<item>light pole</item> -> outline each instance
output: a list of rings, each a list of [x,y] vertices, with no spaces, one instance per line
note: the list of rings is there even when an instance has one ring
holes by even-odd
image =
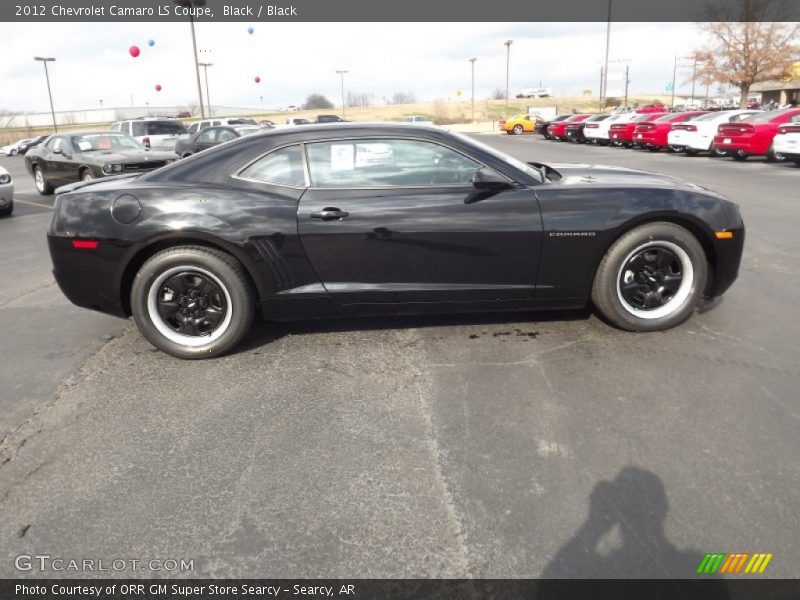
[[[337,70],[336,73],[340,75],[341,81],[341,85],[342,107],[342,119],[346,118],[345,117],[345,109],[346,101],[345,103],[344,80],[344,75],[349,72],[346,70]]]
[[[101,99],[99,100],[100,106],[101,110],[103,107],[103,100]]]
[[[506,102],[505,111],[505,116],[508,117],[509,101],[509,87],[510,65],[510,48],[514,41],[510,39],[503,42],[507,49],[506,89],[505,98]]]
[[[603,110],[607,97],[608,66],[609,58],[610,38],[611,20],[612,0],[608,0],[608,11],[607,30],[605,52],[604,77],[601,95],[601,111]]]
[[[49,75],[47,65],[48,62],[54,62],[56,59],[52,57],[34,57],[34,60],[37,61],[43,62],[46,79],[52,117],[54,130],[57,134],[57,126],[52,97],[51,88],[49,80]]]
[[[471,100],[472,122],[476,121],[475,120],[475,63],[477,60],[477,58],[472,58],[468,60],[471,64]]]
[[[208,116],[211,117],[213,116],[212,106],[210,101],[210,97],[209,86],[207,68],[213,66],[213,63],[204,63],[202,62],[197,64],[202,67],[203,67],[206,87],[206,103],[208,110]]]
[[[189,18],[191,30],[193,51],[193,59],[195,64],[196,78],[199,101],[201,112],[201,118],[205,118],[205,113],[203,103],[202,91],[197,54],[197,48],[195,31],[193,14],[190,12]],[[206,0],[173,0],[173,3],[182,7],[202,7],[206,5]]]

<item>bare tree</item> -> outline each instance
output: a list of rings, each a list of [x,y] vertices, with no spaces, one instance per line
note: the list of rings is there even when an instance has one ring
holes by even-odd
[[[374,105],[374,95],[372,94],[361,92],[357,93],[353,92],[348,92],[346,96],[346,103],[347,107],[366,107]]]
[[[306,100],[302,107],[304,109],[329,109],[334,107],[333,103],[323,95],[318,93],[313,93],[308,95]]]
[[[411,104],[416,103],[415,95],[411,92],[395,92],[389,102],[391,104],[399,105],[402,104]]]
[[[789,16],[789,8],[785,0],[715,0],[706,3],[701,13],[702,22],[697,24],[700,30],[708,34],[712,40],[709,45],[696,51],[707,59],[699,65],[698,72],[701,78],[731,84],[741,89],[740,107],[745,109],[751,86],[757,82],[788,77],[791,73],[794,63],[800,59],[800,50],[797,39],[800,34],[800,23],[779,22]]]
[[[497,87],[491,92],[490,99],[495,100],[501,100],[505,99],[505,91],[503,88]]]

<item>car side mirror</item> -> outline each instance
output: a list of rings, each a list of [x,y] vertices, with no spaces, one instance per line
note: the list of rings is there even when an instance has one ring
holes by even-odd
[[[62,154],[64,153],[62,148],[60,147],[58,147],[53,149],[53,153],[56,154]]]
[[[473,177],[473,184],[476,189],[487,191],[499,191],[511,188],[513,187],[512,183],[507,179],[492,169],[485,167],[480,167],[475,173]]]

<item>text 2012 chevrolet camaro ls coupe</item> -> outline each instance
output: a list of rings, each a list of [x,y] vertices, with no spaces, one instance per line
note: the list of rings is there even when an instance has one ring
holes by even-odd
[[[614,167],[527,164],[471,139],[436,128],[397,125],[337,124],[280,129],[241,138],[144,175],[74,184],[59,190],[48,238],[56,279],[67,297],[77,305],[125,317],[132,315],[144,336],[161,350],[184,359],[214,356],[233,348],[245,335],[257,310],[269,321],[350,314],[412,313],[584,307],[591,300],[600,313],[617,326],[632,331],[662,330],[688,319],[702,297],[722,294],[736,278],[743,249],[744,225],[737,206],[714,192],[666,176]]]

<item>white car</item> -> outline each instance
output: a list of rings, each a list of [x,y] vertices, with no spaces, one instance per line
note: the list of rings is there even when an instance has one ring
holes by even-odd
[[[613,114],[608,118],[596,123],[597,127],[589,128],[584,128],[584,134],[588,142],[599,144],[605,144],[609,143],[609,131],[612,124],[622,123],[626,123],[635,117],[641,116],[634,112],[625,112],[621,113]]]
[[[668,146],[674,151],[683,151],[688,155],[693,155],[703,151],[716,153],[712,148],[713,141],[719,124],[738,121],[763,111],[752,109],[735,110],[717,111],[696,117],[687,122],[674,124],[668,135]]]
[[[548,87],[540,87],[536,88],[525,88],[521,90],[516,96],[518,98],[545,98],[553,96],[553,92],[552,88]]]
[[[13,210],[14,186],[10,175],[4,167],[0,166],[0,217],[12,215]]]
[[[405,116],[403,120],[404,123],[423,124],[432,124],[427,117],[419,115],[412,115],[410,116]]]
[[[794,161],[800,167],[800,124],[785,124],[780,126],[773,140],[773,153],[783,155],[786,159]]]
[[[23,139],[7,146],[3,147],[0,151],[7,156],[16,156],[19,150],[19,146],[25,143],[32,141],[31,139]]]
[[[148,149],[169,151],[174,149],[176,141],[190,132],[180,121],[174,119],[152,118],[145,118],[114,122],[110,129],[131,136]]]

